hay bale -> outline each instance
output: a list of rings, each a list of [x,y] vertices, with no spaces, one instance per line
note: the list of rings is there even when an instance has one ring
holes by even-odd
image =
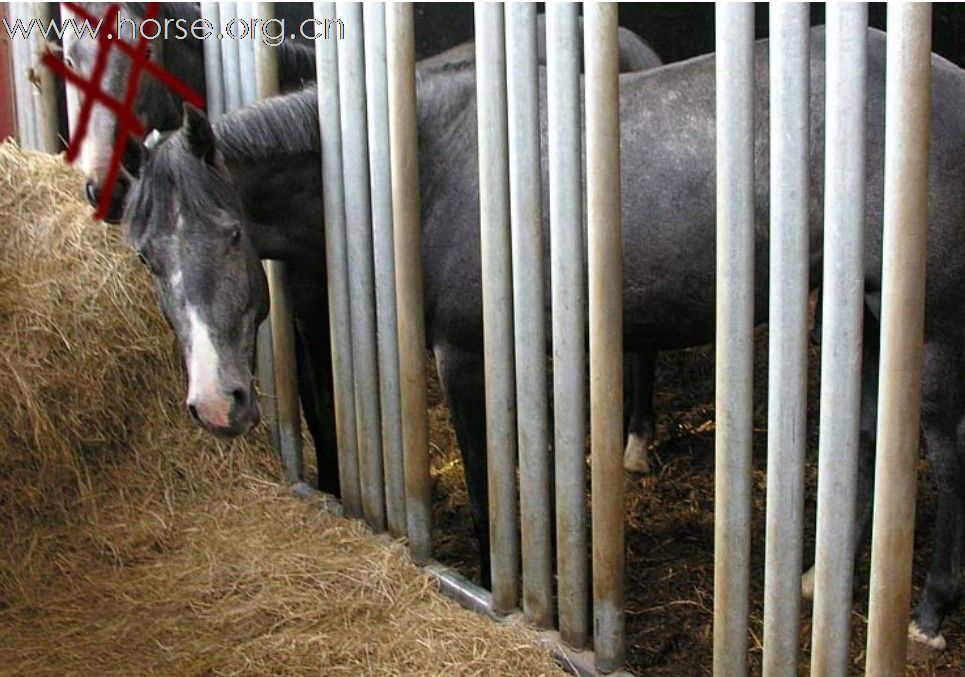
[[[0,674],[224,674],[551,674],[559,671],[526,627],[500,626],[460,608],[437,592],[431,580],[412,564],[400,543],[388,546],[359,523],[331,516],[317,506],[296,501],[274,483],[280,468],[261,430],[233,443],[221,443],[191,426],[183,412],[183,378],[173,334],[159,315],[151,281],[116,229],[92,221],[79,193],[81,178],[58,158],[25,152],[7,143],[0,150],[0,432]]]

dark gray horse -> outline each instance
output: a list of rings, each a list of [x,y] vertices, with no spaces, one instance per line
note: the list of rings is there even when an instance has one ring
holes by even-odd
[[[327,354],[325,345],[317,345],[313,339],[320,331],[299,331],[297,339],[300,393],[307,424],[317,448],[329,450],[321,454],[332,464],[336,459],[333,403],[327,361],[312,368],[308,364]],[[93,205],[97,204],[117,133],[116,117],[105,108],[98,106],[93,110],[88,133],[82,145],[80,164],[85,175],[87,196]],[[645,454],[653,427],[652,394],[653,370],[643,371],[640,366],[646,360],[628,354],[627,363],[631,373],[628,379],[629,429],[628,448],[638,449]],[[203,42],[189,32],[184,39],[171,37],[149,43],[150,57],[199,92],[204,92]],[[135,103],[135,112],[147,128],[168,131],[176,129],[181,123],[182,99],[150,76],[141,80]],[[310,44],[287,41],[278,47],[280,84],[283,90],[297,87],[315,79],[314,51]],[[624,28],[619,31],[620,66],[624,71],[639,71],[660,65],[660,59],[640,37]],[[136,173],[140,159],[140,144],[128,141],[124,162],[127,171],[119,175],[107,221],[118,221],[124,203],[130,175]],[[73,68],[88,77],[94,68],[98,47],[97,41],[86,35],[69,43],[64,56]],[[130,60],[113,51],[105,70],[104,89],[112,96],[122,99],[130,78]],[[475,44],[468,42],[437,55],[430,60],[433,68],[463,68],[474,64]],[[197,3],[162,3],[157,19],[162,22],[167,19],[184,19],[189,25],[201,17]],[[309,17],[310,5],[279,2],[279,9],[292,26]],[[145,15],[144,3],[125,3],[121,9],[121,18],[137,22]],[[104,16],[107,4],[85,6],[93,16]],[[338,496],[338,485],[326,481],[319,487]],[[545,63],[545,41],[541,39],[538,58]],[[545,35],[545,16],[539,16],[539,36]],[[313,280],[293,280],[310,288]],[[330,478],[338,473],[325,471],[319,477]]]
[[[209,424],[228,434],[243,433],[257,416],[251,381],[255,327],[268,305],[259,257],[288,260],[295,289],[295,314],[318,364],[327,362],[327,333],[317,319],[325,316],[323,241],[315,93],[307,91],[272,100],[229,116],[212,130],[203,114],[187,109],[183,128],[148,155],[126,211],[127,236],[154,271],[163,308],[182,344],[197,409],[210,408],[222,418]],[[621,75],[625,346],[648,353],[708,343],[714,339],[715,287],[715,78],[713,54],[647,72]],[[488,555],[486,465],[474,69],[421,67],[417,70],[427,339],[434,353],[464,460],[471,503],[482,553]],[[930,570],[913,619],[917,637],[936,644],[941,621],[959,600],[962,526],[963,456],[959,431],[965,411],[962,328],[965,311],[965,72],[933,55],[932,150],[930,158],[929,241],[922,424],[937,484],[938,506]],[[869,32],[868,168],[865,273],[867,316],[857,533],[867,533],[874,453],[878,314],[880,306],[885,34]],[[760,41],[755,55],[756,197],[756,318],[766,320],[768,280],[768,66],[766,41]],[[824,149],[824,30],[818,27],[811,37],[811,282],[820,285]],[[546,172],[544,119],[543,167]]]

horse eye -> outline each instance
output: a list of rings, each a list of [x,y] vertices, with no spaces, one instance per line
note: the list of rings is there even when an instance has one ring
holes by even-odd
[[[141,252],[137,252],[137,255],[139,260],[143,265],[148,266],[149,266],[149,264],[146,258]]]
[[[235,228],[231,234],[231,240],[234,245],[240,241],[241,232],[240,228]]]

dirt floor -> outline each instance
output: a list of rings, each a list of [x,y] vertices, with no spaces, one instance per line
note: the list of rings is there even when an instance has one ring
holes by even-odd
[[[687,676],[711,673],[713,586],[714,404],[714,367],[711,347],[662,354],[658,360],[656,394],[658,421],[654,473],[646,477],[626,475],[627,559],[626,563],[628,664],[636,674]],[[430,385],[430,414],[437,532],[435,546],[440,559],[469,575],[478,574],[458,447],[436,382]],[[763,625],[764,533],[766,473],[766,427],[767,331],[759,330],[755,350],[755,420],[751,623],[749,640],[752,673],[760,673]],[[907,675],[965,675],[965,615],[960,611],[947,620],[942,628],[950,648],[943,654],[915,652],[907,668]],[[809,448],[811,452],[807,473],[805,560],[813,559],[817,463],[818,380],[819,350],[813,347],[810,356]],[[926,462],[920,464],[916,541],[915,596],[924,580],[926,546],[935,509]],[[867,618],[868,555],[859,564],[852,624],[853,675],[863,674]],[[809,674],[810,603],[803,603],[801,674]]]
[[[57,159],[0,144],[0,559],[0,675],[491,675],[563,674],[529,628],[517,623],[499,624],[465,610],[438,592],[433,582],[410,562],[404,546],[373,535],[359,522],[334,517],[317,504],[301,502],[279,487],[280,467],[261,430],[231,444],[221,443],[191,425],[183,409],[183,377],[172,332],[160,317],[149,276],[116,230],[89,219],[80,176]]]

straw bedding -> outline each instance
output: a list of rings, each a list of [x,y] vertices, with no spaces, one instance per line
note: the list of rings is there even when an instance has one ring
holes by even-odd
[[[559,670],[526,627],[499,625],[463,610],[437,592],[430,580],[409,562],[402,545],[376,538],[358,523],[335,517],[314,504],[296,501],[274,483],[280,472],[261,432],[225,445],[190,426],[182,412],[182,377],[174,337],[158,313],[151,283],[115,230],[88,219],[89,209],[79,198],[80,178],[58,158],[24,152],[6,143],[0,151],[0,544],[0,673],[19,674],[474,674],[556,674]]]

